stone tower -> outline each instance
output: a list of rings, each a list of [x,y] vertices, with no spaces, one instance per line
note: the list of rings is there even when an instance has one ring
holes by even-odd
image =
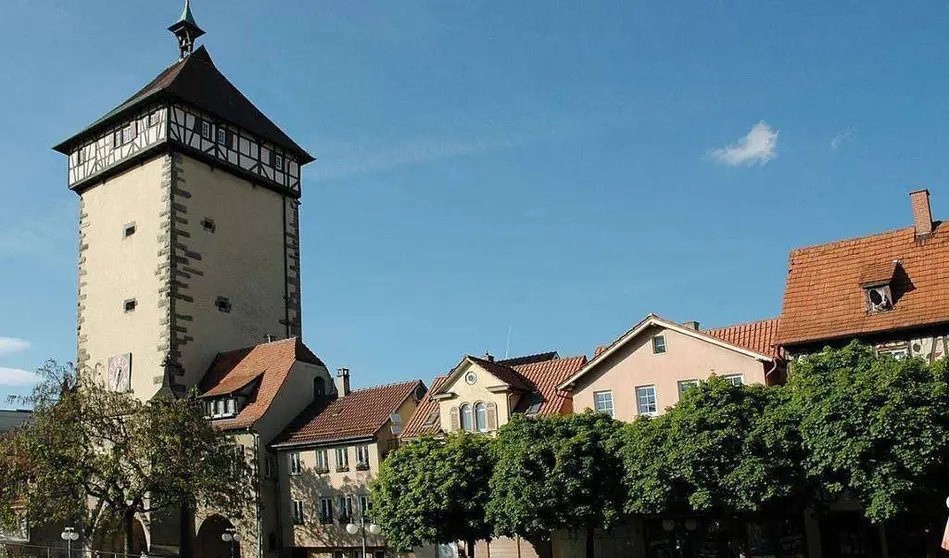
[[[80,196],[78,320],[78,365],[99,371],[107,385],[146,400],[162,390],[180,394],[200,381],[217,352],[255,345],[269,338],[301,336],[299,224],[302,167],[314,159],[261,112],[217,69],[204,46],[195,49],[194,41],[202,34],[187,3],[179,20],[168,29],[177,36],[180,58],[118,107],[54,148],[68,157],[68,186]]]

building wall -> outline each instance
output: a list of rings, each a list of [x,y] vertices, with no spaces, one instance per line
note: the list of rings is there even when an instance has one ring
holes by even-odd
[[[162,185],[172,162],[167,155],[152,159],[82,192],[80,203],[79,291],[78,296],[78,365],[96,370],[104,382],[108,358],[131,352],[131,389],[144,398],[150,397],[160,386],[164,352],[158,348],[165,316],[161,278],[163,224],[168,221],[162,196]],[[133,298],[138,302],[134,311],[125,313],[123,302]],[[125,226],[135,225],[135,234],[125,237]]]
[[[174,248],[171,322],[173,334],[170,350],[179,356],[179,382],[187,387],[199,382],[218,352],[256,345],[264,341],[268,335],[286,337],[288,330],[284,322],[287,315],[285,258],[284,251],[287,226],[284,222],[284,213],[291,200],[271,190],[256,186],[248,181],[184,155],[175,155],[176,167],[172,212],[176,234],[172,242]],[[230,312],[221,312],[217,306],[218,297],[225,297],[230,305]],[[213,220],[213,228],[206,228],[201,222]]]
[[[264,416],[256,423],[255,430],[260,437],[262,446],[266,447],[309,405],[314,402],[314,378],[323,376],[328,396],[336,391],[332,377],[327,369],[322,366],[296,361],[291,369],[284,385],[276,395],[271,405]]]
[[[506,384],[474,363],[466,362],[454,382],[445,385],[441,390],[454,393],[457,397],[439,401],[439,410],[442,431],[452,432],[452,416],[457,415],[458,411],[463,404],[467,403],[473,406],[478,402],[494,402],[497,406],[497,423],[498,429],[509,421],[512,409],[516,406],[517,397],[504,392],[500,393],[493,393],[486,388]],[[465,377],[472,370],[477,376],[477,382],[472,385],[466,384]]]
[[[713,374],[721,376],[741,374],[745,383],[765,384],[766,365],[753,358],[732,350],[664,328],[655,327],[648,330],[612,355],[596,369],[579,380],[574,390],[573,403],[576,412],[582,412],[586,409],[594,409],[594,392],[612,390],[615,418],[627,421],[635,419],[638,414],[635,389],[640,386],[655,385],[657,409],[660,413],[677,402],[679,398],[679,380],[706,380]],[[653,355],[652,338],[660,333],[665,337],[666,353]]]

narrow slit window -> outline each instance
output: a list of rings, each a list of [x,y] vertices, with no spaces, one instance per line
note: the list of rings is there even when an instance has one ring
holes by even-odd
[[[201,222],[201,226],[206,232],[213,233],[216,231],[216,224],[212,219],[208,218],[204,218]]]
[[[129,299],[124,301],[123,305],[125,313],[129,313],[134,311],[136,309],[137,303],[136,299]]]
[[[126,224],[123,228],[123,238],[127,238],[135,234],[136,230],[136,225],[134,222]]]
[[[227,297],[218,297],[215,302],[216,308],[221,312],[226,313],[230,313],[232,307],[230,302]]]
[[[201,120],[200,131],[201,131],[201,135],[204,139],[211,140],[213,136],[212,135],[212,124],[206,120]]]
[[[275,154],[274,159],[274,166],[276,170],[283,171],[284,169],[284,156],[277,154]]]

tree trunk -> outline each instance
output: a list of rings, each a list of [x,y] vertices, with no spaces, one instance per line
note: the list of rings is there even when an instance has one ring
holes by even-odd
[[[587,528],[585,546],[585,554],[586,558],[595,558],[595,526],[588,526]]]
[[[475,540],[471,539],[467,541],[466,540],[466,544],[468,552],[468,557],[470,558],[474,558],[475,556]]]
[[[127,555],[132,553],[132,549],[134,542],[134,511],[127,511],[124,516],[123,521],[123,527],[125,538],[125,547],[124,551]]]

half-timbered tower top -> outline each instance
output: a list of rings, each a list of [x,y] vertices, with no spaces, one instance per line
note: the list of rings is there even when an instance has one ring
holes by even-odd
[[[300,198],[300,167],[315,160],[256,107],[217,69],[204,45],[191,52],[194,39],[204,33],[195,22],[188,3],[180,19],[169,28],[179,39],[182,57],[124,102],[83,130],[60,143],[53,149],[69,156],[69,188],[80,192],[162,151],[173,149],[190,155],[257,183],[295,198]]]

